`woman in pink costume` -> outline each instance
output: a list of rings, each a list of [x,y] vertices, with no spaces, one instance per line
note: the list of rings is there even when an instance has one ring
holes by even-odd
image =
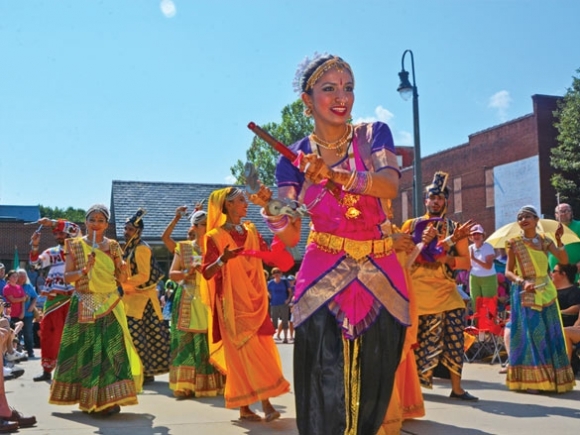
[[[410,323],[408,294],[405,277],[394,250],[394,243],[411,244],[407,235],[399,235],[399,241],[394,241],[386,212],[389,201],[397,195],[400,176],[392,136],[388,125],[379,122],[351,125],[349,121],[354,100],[354,78],[350,66],[339,57],[326,55],[309,62],[298,80],[306,114],[313,117],[315,125],[313,133],[289,147],[300,156],[293,162],[281,157],[276,170],[280,199],[297,202],[311,214],[312,227],[302,265],[297,275],[293,313],[295,326],[294,377],[298,429],[301,435],[326,434],[375,435],[381,426],[391,395],[395,372],[399,363],[406,327]],[[301,222],[286,215],[270,216],[263,211],[269,227],[290,247],[299,242]]]

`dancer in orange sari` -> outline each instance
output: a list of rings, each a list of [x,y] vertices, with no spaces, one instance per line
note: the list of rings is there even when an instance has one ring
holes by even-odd
[[[279,354],[273,339],[274,329],[268,310],[268,296],[261,258],[241,255],[242,250],[253,251],[267,251],[268,247],[252,223],[240,221],[246,214],[248,204],[242,191],[233,187],[214,191],[209,199],[206,240],[202,269],[204,277],[209,280],[211,305],[217,326],[213,328],[213,342],[222,342],[225,359],[221,364],[220,370],[228,375],[224,395],[227,408],[240,408],[240,420],[258,421],[262,418],[250,409],[248,405],[261,400],[266,422],[280,417],[280,413],[274,409],[269,399],[289,391],[289,383],[283,378]],[[219,365],[215,358],[211,361]]]
[[[417,343],[418,321],[418,314],[417,303],[408,269],[404,268],[407,263],[409,248],[405,239],[399,238],[402,234],[394,224],[392,230],[392,237],[399,262],[403,267],[405,272],[408,289],[409,303],[409,313],[411,321],[411,325],[407,327],[401,359],[395,375],[395,379],[393,391],[382,426],[376,435],[399,435],[405,420],[419,418],[425,416],[425,407],[414,354],[414,348]]]

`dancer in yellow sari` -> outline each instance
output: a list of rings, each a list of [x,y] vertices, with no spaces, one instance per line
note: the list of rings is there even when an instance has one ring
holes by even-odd
[[[524,206],[518,212],[517,221],[522,231],[521,235],[511,239],[506,243],[507,257],[506,276],[513,284],[510,294],[511,302],[511,313],[509,334],[509,362],[506,383],[509,390],[521,390],[535,393],[541,391],[562,393],[572,390],[575,384],[574,376],[566,350],[561,318],[557,301],[557,291],[548,274],[548,251],[562,263],[567,265],[568,257],[561,241],[563,230],[562,223],[555,233],[555,242],[537,233],[538,213],[533,206]]]
[[[119,244],[114,240],[104,237],[110,214],[105,205],[96,204],[87,211],[86,218],[87,237],[66,240],[66,250],[65,280],[75,286],[70,308],[63,332],[55,374],[51,387],[49,403],[68,406],[77,403],[82,411],[108,416],[120,412],[120,406],[137,404],[137,394],[142,388],[142,366],[129,332],[124,308],[117,290],[117,280],[121,281],[126,278],[125,266]]]

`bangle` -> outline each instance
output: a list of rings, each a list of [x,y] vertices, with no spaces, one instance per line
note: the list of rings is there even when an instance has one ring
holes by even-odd
[[[526,280],[521,277],[518,277],[516,280],[516,284],[519,285],[523,285],[525,281]]]
[[[372,185],[372,180],[371,173],[367,171],[353,171],[349,180],[345,186],[343,186],[345,191],[357,194],[365,194],[371,189]]]
[[[444,239],[442,242],[448,249],[450,249],[455,245],[455,241],[453,240],[453,236],[451,235]]]
[[[275,216],[270,216],[266,214],[264,209],[262,208],[261,212],[260,212],[267,226],[272,233],[279,233],[283,231],[287,228],[290,223],[290,219],[288,215],[284,214]]]
[[[38,251],[39,247],[38,245],[32,245],[31,249],[34,251]]]
[[[345,191],[349,191],[352,187],[356,178],[357,174],[356,170],[353,170],[351,173],[350,177],[346,184],[343,185],[343,187]]]
[[[222,259],[221,257],[222,256],[218,257],[216,264],[221,268],[222,267],[226,264],[225,263]]]

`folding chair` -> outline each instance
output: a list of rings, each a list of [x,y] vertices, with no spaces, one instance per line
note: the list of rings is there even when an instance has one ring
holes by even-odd
[[[505,346],[503,337],[505,328],[505,320],[498,316],[497,297],[488,298],[480,297],[476,301],[476,313],[468,318],[473,321],[471,326],[466,327],[465,331],[475,337],[476,341],[474,345],[478,348],[471,356],[465,355],[465,359],[469,362],[491,355],[490,365],[497,361],[503,365],[501,353],[505,351]]]

